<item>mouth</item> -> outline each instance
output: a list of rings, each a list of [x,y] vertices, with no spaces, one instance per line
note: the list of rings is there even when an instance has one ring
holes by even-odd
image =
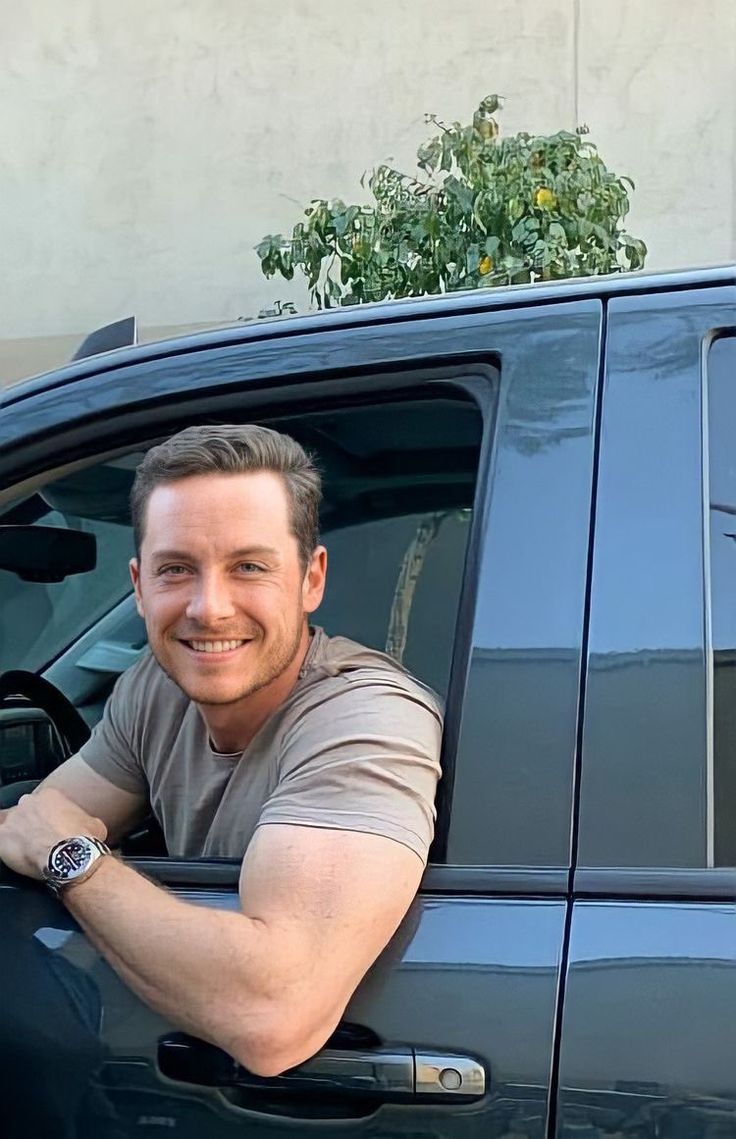
[[[200,659],[205,658],[213,662],[231,657],[242,648],[250,643],[250,640],[240,639],[218,640],[183,640],[179,641],[194,655]]]

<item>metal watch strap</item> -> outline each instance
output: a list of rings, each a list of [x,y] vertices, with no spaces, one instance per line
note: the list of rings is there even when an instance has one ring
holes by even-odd
[[[88,835],[77,835],[61,840],[54,845],[49,853],[47,864],[43,871],[43,879],[56,897],[60,897],[67,887],[86,880],[95,870],[99,864],[103,855],[108,855],[112,853],[107,844],[96,838]],[[73,865],[67,868],[68,877],[65,877],[64,871],[57,861],[59,853],[66,847],[73,848],[75,844],[80,844],[86,847],[92,846],[98,853],[81,872],[74,872]]]

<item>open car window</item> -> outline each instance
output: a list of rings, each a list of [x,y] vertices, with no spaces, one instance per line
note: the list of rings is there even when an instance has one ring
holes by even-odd
[[[267,423],[296,437],[315,457],[323,475],[324,494],[320,533],[328,551],[328,585],[325,598],[313,620],[331,635],[342,635],[390,654],[444,700],[449,683],[483,427],[481,410],[464,392],[449,388],[446,396],[434,390],[431,398],[404,398],[371,405],[325,408]],[[4,632],[0,654],[0,672],[21,669],[37,673],[68,700],[90,730],[99,721],[117,677],[137,660],[146,643],[146,632],[132,596],[128,564],[134,550],[128,498],[143,450],[97,461],[35,486],[33,493],[15,501],[0,514],[0,525],[62,527],[94,535],[98,552],[95,569],[70,574],[58,582],[25,581],[9,571],[0,571],[0,625]],[[22,732],[26,752],[10,766],[30,779],[40,763],[27,753],[30,739],[49,732],[48,723],[22,701],[17,706],[0,709],[5,752],[12,752],[10,734]],[[61,757],[46,740],[42,768],[52,770]],[[0,783],[13,782],[7,770]]]
[[[317,458],[326,484],[321,530],[331,556],[327,596],[315,619],[331,633],[340,633],[391,653],[421,675],[423,664],[431,667],[426,682],[442,691],[446,688],[481,435],[480,414],[467,398],[434,399],[430,401],[408,400],[389,405],[328,410],[268,424],[294,434]],[[96,569],[53,583],[29,582],[0,570],[0,612],[4,634],[0,648],[0,671],[19,668],[37,672],[51,670],[56,684],[72,664],[86,671],[88,682],[59,685],[75,703],[92,701],[95,684],[105,696],[104,673],[110,681],[131,662],[145,640],[145,631],[135,612],[130,595],[128,562],[134,551],[127,503],[135,470],[143,452],[138,450],[53,480],[0,515],[0,522],[67,527],[93,533],[97,540]]]

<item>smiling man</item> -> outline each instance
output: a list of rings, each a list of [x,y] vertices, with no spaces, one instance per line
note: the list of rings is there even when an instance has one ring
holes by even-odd
[[[130,566],[138,608],[146,623],[150,649],[118,682],[101,721],[86,745],[17,806],[0,814],[0,859],[24,874],[46,878],[106,958],[143,999],[186,1030],[219,1045],[258,1075],[279,1073],[313,1055],[333,1032],[356,985],[393,934],[416,893],[432,836],[441,733],[441,713],[435,696],[383,654],[308,625],[325,589],[327,554],[318,541],[319,474],[301,447],[290,437],[256,426],[191,427],[148,452],[137,473],[131,500],[137,555]],[[239,913],[188,905],[153,884],[109,853],[109,848],[152,808],[162,827],[171,856],[242,858]]]

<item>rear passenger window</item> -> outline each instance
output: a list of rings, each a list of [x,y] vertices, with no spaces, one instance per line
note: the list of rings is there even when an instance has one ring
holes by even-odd
[[[295,436],[316,458],[323,475],[322,539],[328,551],[328,581],[325,597],[313,620],[331,635],[342,635],[391,655],[445,700],[447,696],[483,429],[482,415],[477,405],[457,388],[422,399],[405,399],[389,404],[339,409],[268,422],[270,426]]]
[[[447,693],[465,556],[472,513],[470,507],[458,507],[363,522],[323,534],[330,565],[329,587],[315,619],[332,635],[344,635],[389,654],[445,699]]]
[[[707,543],[710,569],[709,631],[711,660],[710,695],[712,707],[712,737],[708,760],[708,778],[714,824],[713,857],[715,865],[736,866],[736,338],[723,338],[714,343],[708,357],[707,382],[707,482],[709,503]]]

